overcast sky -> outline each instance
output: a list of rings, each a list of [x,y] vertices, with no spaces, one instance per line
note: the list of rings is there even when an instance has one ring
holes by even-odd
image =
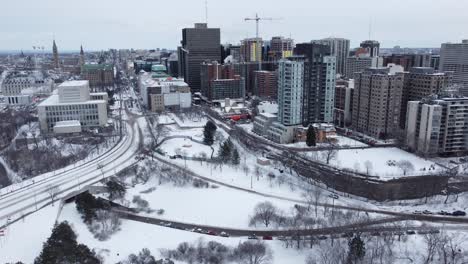
[[[369,38],[369,22],[372,21],[372,38],[381,42],[383,47],[391,47],[398,45],[405,47],[439,47],[442,42],[458,42],[464,38],[468,38],[468,1],[464,0],[285,0],[209,0],[209,26],[221,28],[222,43],[237,43],[240,39],[255,36],[255,22],[245,22],[244,17],[253,17],[257,11],[261,17],[283,18],[277,21],[265,21],[261,24],[260,33],[263,38],[270,38],[274,35],[292,36],[297,43],[330,36],[343,37],[351,39],[351,46],[358,46],[360,41]],[[42,45],[50,49],[54,35],[60,50],[78,50],[81,43],[87,51],[113,48],[174,48],[180,43],[181,29],[205,20],[205,0],[76,0],[16,0],[12,1],[0,0],[0,50],[28,50],[34,45]]]

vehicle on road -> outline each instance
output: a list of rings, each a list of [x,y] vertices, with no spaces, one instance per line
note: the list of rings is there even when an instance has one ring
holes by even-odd
[[[217,236],[217,233],[215,231],[209,230],[207,232],[208,235]]]
[[[437,213],[440,215],[446,216],[450,215],[453,215],[450,213],[445,211],[441,211]]]
[[[266,236],[268,235],[264,236],[263,235],[263,240],[273,240],[273,237],[271,236]]]
[[[223,231],[223,232],[220,233],[220,236],[223,237],[227,237],[231,236],[227,233]]]
[[[316,237],[320,240],[326,240],[328,237],[324,235],[323,235]]]
[[[258,240],[258,238],[255,234],[251,234],[253,235],[248,236],[248,239]]]
[[[458,210],[456,211],[455,211],[451,214],[454,216],[466,216],[466,212]]]
[[[421,213],[428,215],[432,215],[433,213],[431,211],[425,210]]]
[[[416,232],[412,230],[410,230],[406,231],[406,234],[409,235],[415,235],[416,233]]]
[[[421,211],[417,211],[419,210],[415,211],[414,210],[413,214],[418,215],[420,215],[424,213]]]

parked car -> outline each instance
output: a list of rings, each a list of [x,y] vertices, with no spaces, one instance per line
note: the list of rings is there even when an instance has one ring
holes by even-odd
[[[252,239],[256,240],[259,238],[254,234],[253,234],[249,236],[248,235],[248,239]]]
[[[263,236],[263,240],[273,240],[273,237],[271,236]]]
[[[227,237],[231,236],[227,233],[223,231],[223,232],[220,233],[220,236],[223,237]]]
[[[405,233],[408,235],[415,235],[416,233],[416,232],[412,230],[409,230]]]
[[[421,211],[414,211],[413,214],[420,215],[424,213]]]
[[[324,235],[322,235],[317,237],[319,238],[317,239],[322,240],[326,240],[328,237]]]
[[[207,233],[208,235],[217,236],[217,233],[211,230],[208,230]]]
[[[446,216],[449,215],[453,215],[450,213],[445,211],[441,211],[437,214]]]
[[[421,213],[428,215],[432,215],[433,213],[427,210],[425,210]]]
[[[458,210],[456,211],[455,211],[451,214],[454,216],[466,216],[466,212]]]

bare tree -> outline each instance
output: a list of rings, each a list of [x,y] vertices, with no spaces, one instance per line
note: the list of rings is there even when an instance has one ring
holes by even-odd
[[[371,173],[373,169],[373,163],[371,161],[367,160],[367,162],[366,160],[364,164],[366,171],[366,175],[369,176],[370,176]]]
[[[308,205],[308,209],[306,210],[310,210],[310,206],[313,205],[314,205],[315,213],[316,217],[318,217],[318,206],[321,200],[323,191],[322,189],[316,186],[312,186],[314,187],[307,188],[307,189],[303,194],[303,196],[306,200]]]
[[[238,246],[234,251],[233,255],[236,260],[236,263],[249,264],[267,264],[272,261],[273,257],[271,250],[263,242],[255,241],[257,242],[249,241],[245,241]]]
[[[424,236],[424,241],[426,245],[426,252],[423,256],[423,263],[427,264],[435,262],[433,262],[436,256],[438,248],[439,248],[441,242],[440,235],[438,234],[429,234]]]
[[[254,215],[252,216],[250,221],[251,225],[255,225],[255,223],[261,221],[267,228],[275,218],[278,210],[271,202],[264,202],[256,205],[254,209]]]
[[[325,161],[327,165],[329,165],[331,161],[336,159],[337,157],[338,152],[331,144],[331,147],[326,150],[322,152],[322,160],[324,160]]]
[[[60,188],[57,186],[49,185],[47,188],[47,192],[51,200],[52,204],[53,206],[54,204],[54,202],[56,198],[60,191]]]
[[[250,171],[250,169],[248,165],[247,164],[243,164],[242,166],[242,170],[245,174],[247,177]]]
[[[402,170],[404,176],[406,176],[408,172],[413,172],[415,169],[414,165],[409,161],[407,160],[401,160],[396,163],[396,165],[397,167]]]

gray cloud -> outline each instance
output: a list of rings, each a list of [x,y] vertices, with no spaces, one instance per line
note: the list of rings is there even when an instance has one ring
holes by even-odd
[[[468,9],[468,1],[458,0],[326,0],[291,0],[287,1],[269,0],[209,0],[209,26],[222,28],[222,42],[236,42],[255,33],[254,23],[242,21],[244,17],[253,16],[257,10],[263,16],[284,18],[279,21],[266,21],[261,24],[261,35],[266,38],[276,35],[292,36],[298,42],[330,36],[346,37],[352,40],[352,45],[356,46],[362,40],[368,38],[368,24],[372,21],[372,38],[380,40],[385,48],[397,45],[413,47],[439,47],[441,42],[451,41],[455,42],[468,37],[468,17],[465,13]],[[204,0],[141,0],[137,1],[119,0],[82,0],[78,1],[56,0],[18,0],[1,3],[2,14],[0,18],[0,50],[11,49],[28,49],[33,45],[43,45],[50,48],[54,34],[60,49],[76,51],[81,43],[89,50],[107,49],[111,47],[120,48],[154,48],[158,47],[175,48],[180,42],[182,28],[189,27],[194,23],[204,20]]]

